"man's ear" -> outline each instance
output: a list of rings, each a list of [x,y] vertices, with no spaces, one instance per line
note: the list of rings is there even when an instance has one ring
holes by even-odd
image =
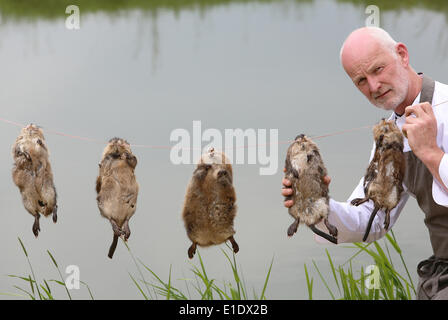
[[[401,43],[397,43],[397,44],[395,47],[396,52],[399,58],[401,63],[404,67],[408,67],[409,65],[409,57],[408,50],[405,44]]]

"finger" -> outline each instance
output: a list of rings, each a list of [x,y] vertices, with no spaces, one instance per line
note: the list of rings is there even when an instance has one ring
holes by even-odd
[[[324,176],[322,180],[323,180],[323,182],[327,185],[329,185],[331,181],[331,177],[327,175],[328,176]]]
[[[293,194],[293,190],[290,188],[286,188],[282,189],[282,192],[281,192],[284,197],[289,196]]]
[[[405,108],[405,117],[407,117],[413,114],[417,117],[420,117],[424,115],[425,113],[422,108],[420,104],[419,105],[409,106]]]
[[[283,168],[283,172],[286,173],[286,168]]]
[[[431,104],[427,102],[426,102],[422,104],[421,104],[423,111],[428,115],[432,117],[434,117],[434,115],[433,108]]]
[[[406,124],[414,124],[420,121],[415,117],[409,116],[407,118],[406,116],[405,123]]]
[[[292,207],[293,205],[293,200],[286,200],[288,201],[284,201],[284,206],[288,208]]]
[[[413,107],[411,106],[407,106],[405,109],[405,114],[404,112],[405,117],[407,117],[411,114],[413,113]]]
[[[291,181],[285,178],[282,179],[282,184],[287,187],[293,186],[292,185]]]
[[[409,137],[407,135],[407,129],[406,125],[403,125],[402,128],[402,132],[405,138]]]
[[[402,127],[402,131],[404,136],[408,139],[409,139],[409,136],[412,136],[414,131],[415,124],[404,124]]]

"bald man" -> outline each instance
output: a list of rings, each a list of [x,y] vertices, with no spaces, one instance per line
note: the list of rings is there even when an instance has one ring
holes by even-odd
[[[408,48],[402,43],[398,43],[384,30],[374,27],[364,27],[354,31],[347,37],[340,51],[340,59],[344,69],[354,84],[374,106],[393,112],[388,120],[394,120],[397,125],[408,136],[404,140],[404,151],[406,159],[406,171],[403,185],[404,191],[398,204],[390,213],[390,222],[389,229],[392,228],[410,195],[416,198],[419,206],[425,215],[425,223],[429,231],[433,255],[419,264],[417,268],[419,279],[417,299],[448,299],[448,155],[443,151],[448,149],[448,102],[448,86],[417,72],[410,66]],[[330,199],[329,222],[338,228],[338,243],[351,242],[361,242],[374,206],[372,200],[355,207],[350,204],[352,199],[365,197],[362,178],[346,203]],[[384,211],[379,211],[373,222],[367,243],[377,240],[387,234],[383,223],[385,216]],[[283,179],[282,195],[287,196],[292,194],[290,181]],[[292,206],[294,200],[288,200],[283,203],[287,207]],[[316,226],[327,232],[325,225],[321,223]],[[371,155],[371,160],[376,149],[374,143]],[[327,241],[317,236],[316,241],[323,242]],[[330,177],[324,177],[325,182],[330,183]]]

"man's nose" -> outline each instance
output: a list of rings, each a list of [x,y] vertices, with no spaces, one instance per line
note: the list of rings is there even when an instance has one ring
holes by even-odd
[[[370,92],[375,93],[373,92],[377,92],[380,89],[381,85],[381,83],[374,77],[368,77],[367,79],[369,87]]]

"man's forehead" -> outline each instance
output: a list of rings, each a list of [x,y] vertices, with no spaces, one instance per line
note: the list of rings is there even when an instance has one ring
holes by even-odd
[[[352,76],[358,73],[363,69],[367,69],[368,68],[377,61],[382,59],[391,54],[389,51],[378,43],[374,41],[369,42],[365,42],[351,43],[344,47],[341,60],[344,68],[347,73]]]

